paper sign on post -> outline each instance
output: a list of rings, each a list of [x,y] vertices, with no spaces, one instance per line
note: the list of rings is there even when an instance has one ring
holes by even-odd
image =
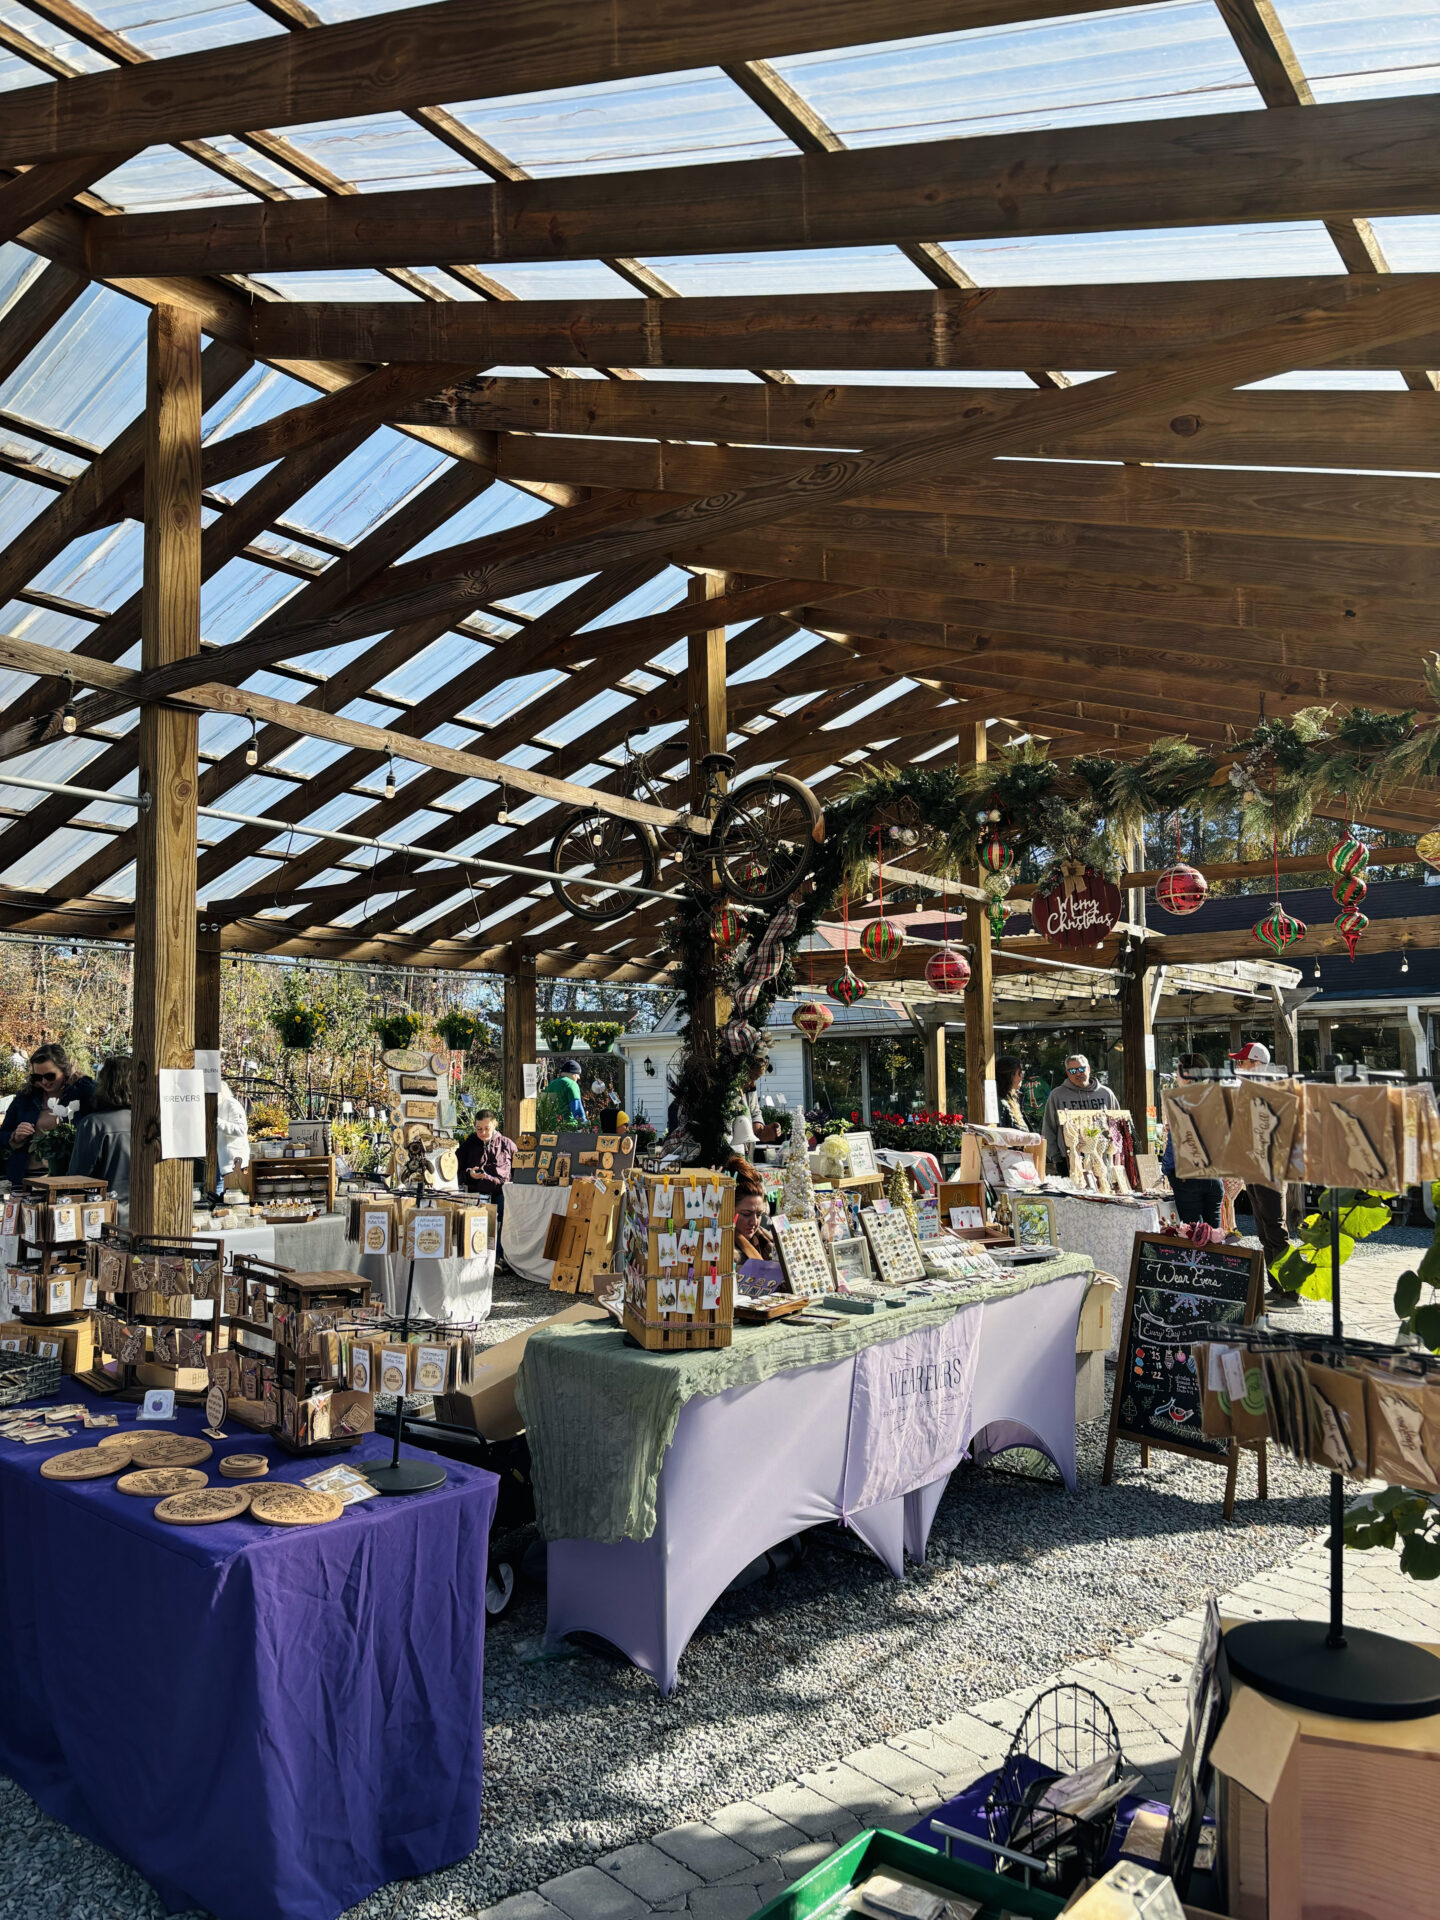
[[[194,1053],[194,1068],[202,1072],[204,1077],[204,1092],[208,1095],[218,1095],[221,1089],[222,1053],[221,1049],[209,1049],[195,1048]]]
[[[527,1100],[538,1098],[538,1066],[534,1063],[524,1063],[522,1067],[522,1097]]]
[[[161,1159],[205,1158],[204,1073],[195,1069],[158,1069],[157,1074]]]

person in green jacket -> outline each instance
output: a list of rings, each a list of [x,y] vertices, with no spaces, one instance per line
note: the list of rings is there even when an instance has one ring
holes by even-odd
[[[555,1095],[559,1105],[558,1124],[562,1129],[583,1129],[587,1123],[578,1080],[579,1066],[573,1058],[567,1057],[559,1062],[557,1076],[550,1081],[547,1090]]]

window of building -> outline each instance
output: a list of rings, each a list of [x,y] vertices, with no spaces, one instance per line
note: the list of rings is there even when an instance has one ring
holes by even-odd
[[[853,1113],[864,1117],[864,1096],[862,1052],[867,1042],[860,1039],[821,1039],[811,1047],[811,1105],[838,1117],[849,1118]]]

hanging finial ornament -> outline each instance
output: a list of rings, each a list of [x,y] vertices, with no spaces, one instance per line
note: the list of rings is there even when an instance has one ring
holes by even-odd
[[[834,1015],[830,1008],[818,1000],[808,1000],[799,1003],[792,1016],[792,1024],[813,1044],[827,1030],[834,1020]]]
[[[1355,950],[1359,940],[1370,923],[1368,918],[1356,905],[1347,905],[1335,921],[1335,925],[1346,945],[1352,964],[1355,958]]]
[[[1329,849],[1327,864],[1335,877],[1331,896],[1342,910],[1333,923],[1346,945],[1352,964],[1358,942],[1370,921],[1359,907],[1368,892],[1366,877],[1369,863],[1369,851],[1352,828],[1349,834]]]
[[[1306,925],[1286,912],[1279,898],[1272,902],[1270,912],[1252,927],[1252,936],[1276,954],[1281,955],[1291,946],[1304,937],[1307,931]]]
[[[867,996],[869,989],[865,982],[859,978],[847,964],[842,972],[830,985],[828,991],[836,999],[848,1007]]]

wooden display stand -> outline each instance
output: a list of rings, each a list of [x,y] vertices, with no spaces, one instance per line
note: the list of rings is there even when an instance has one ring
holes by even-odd
[[[1227,1913],[1243,1920],[1416,1920],[1436,1912],[1440,1897],[1440,1830],[1433,1817],[1440,1763],[1440,1716],[1398,1721],[1341,1720],[1291,1707],[1236,1683],[1211,1756],[1216,1772]]]
[[[623,1189],[615,1181],[603,1187],[589,1179],[572,1184],[566,1213],[550,1218],[543,1256],[555,1263],[549,1289],[566,1293],[594,1293],[596,1276],[614,1266]]]
[[[87,1239],[97,1239],[98,1233],[86,1233],[84,1215],[101,1209],[101,1224],[114,1224],[117,1205],[107,1198],[107,1182],[103,1177],[84,1175],[41,1175],[26,1179],[19,1194],[20,1231],[18,1235],[20,1260],[27,1265],[38,1260],[36,1271],[44,1279],[55,1273],[76,1272],[85,1268]],[[57,1210],[74,1209],[74,1237],[57,1237]],[[27,1233],[24,1227],[33,1214],[36,1233]]]
[[[632,1214],[626,1229],[626,1273],[623,1318],[624,1331],[646,1350],[664,1352],[721,1348],[732,1344],[734,1314],[734,1179],[712,1171],[695,1169],[672,1175],[632,1174],[626,1203]],[[667,1277],[660,1260],[660,1234],[677,1233],[686,1227],[685,1193],[696,1186],[719,1188],[720,1289],[716,1306],[692,1311],[662,1310],[661,1296]]]
[[[278,1203],[306,1203],[323,1212],[333,1212],[335,1196],[335,1159],[328,1154],[254,1160],[246,1171],[251,1204],[263,1209]]]
[[[232,1343],[244,1352],[271,1360],[275,1370],[278,1399],[271,1434],[286,1451],[305,1457],[326,1454],[352,1446],[374,1428],[373,1394],[349,1390],[344,1383],[336,1325],[365,1304],[370,1283],[347,1271],[296,1273],[254,1256],[240,1255],[235,1262],[235,1276],[243,1291],[244,1312],[226,1314]],[[308,1439],[302,1432],[304,1409],[316,1388],[331,1387],[322,1434]],[[255,1403],[227,1394],[231,1415],[254,1424]],[[257,1307],[262,1292],[266,1296],[264,1308]],[[348,1430],[337,1430],[343,1420]]]

